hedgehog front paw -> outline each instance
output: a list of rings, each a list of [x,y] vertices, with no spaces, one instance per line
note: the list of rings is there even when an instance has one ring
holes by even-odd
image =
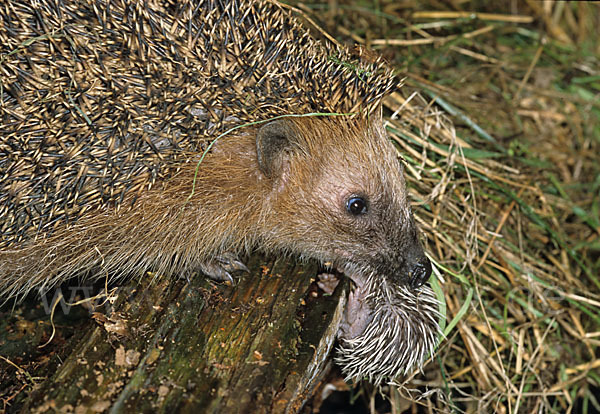
[[[331,296],[334,292],[336,288],[339,283],[339,279],[335,274],[329,273],[320,273],[318,276],[318,280],[317,284],[320,289],[324,291],[325,294]]]
[[[238,271],[250,272],[244,263],[240,261],[238,257],[232,253],[225,253],[222,255],[217,256],[213,259],[200,264],[199,269],[200,271],[210,278],[216,281],[234,284],[234,280],[231,273]]]

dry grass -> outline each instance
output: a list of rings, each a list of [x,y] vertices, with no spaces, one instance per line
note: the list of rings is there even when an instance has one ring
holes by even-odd
[[[417,373],[405,387],[432,392],[411,394],[420,401],[406,404],[397,396],[407,394],[406,389],[390,393],[393,412],[420,410],[427,412],[600,412],[600,360],[597,347],[600,343],[600,182],[600,3],[579,2],[509,2],[504,6],[487,6],[477,1],[448,2],[428,1],[399,3],[389,0],[372,3],[330,0],[327,5],[295,4],[340,41],[360,43],[383,54],[407,79],[403,94],[390,96],[384,103],[389,111],[389,130],[405,160],[418,222],[426,237],[428,250],[444,276],[443,288],[447,303],[447,337],[423,374]]]

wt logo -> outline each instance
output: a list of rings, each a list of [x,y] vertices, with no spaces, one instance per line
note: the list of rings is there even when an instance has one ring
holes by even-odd
[[[68,288],[69,294],[65,295],[62,288],[56,289],[52,298],[49,302],[47,295],[42,296],[42,302],[44,309],[47,314],[50,314],[57,301],[58,301],[64,314],[68,315],[72,306],[77,302],[79,303],[86,302],[92,304],[89,308],[90,313],[92,313],[93,309],[102,304],[98,302],[104,301],[107,307],[110,302],[105,300],[107,296],[103,289],[99,294],[92,295],[93,290],[92,286],[74,286]]]

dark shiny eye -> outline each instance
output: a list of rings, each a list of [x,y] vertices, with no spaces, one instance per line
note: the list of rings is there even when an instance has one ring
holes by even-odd
[[[348,200],[347,204],[347,208],[348,212],[354,215],[359,215],[367,213],[368,209],[367,207],[367,203],[363,198],[359,197],[352,197]]]

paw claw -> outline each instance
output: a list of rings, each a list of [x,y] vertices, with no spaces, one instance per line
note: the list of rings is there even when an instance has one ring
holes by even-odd
[[[249,272],[249,270],[245,264],[239,260],[239,258],[231,253],[226,253],[218,257],[214,260],[218,261],[221,266],[228,272],[239,271]]]
[[[212,260],[199,265],[199,270],[211,279],[221,282],[229,283],[233,285],[234,283],[234,279],[231,274],[232,272],[241,271],[249,272],[249,270],[233,253],[224,253],[224,254],[216,257]]]

